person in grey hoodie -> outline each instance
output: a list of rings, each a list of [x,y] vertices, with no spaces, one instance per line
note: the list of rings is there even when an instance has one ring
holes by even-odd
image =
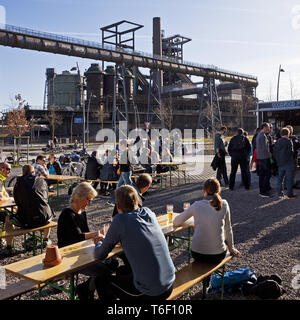
[[[287,196],[289,199],[293,199],[296,197],[293,194],[293,184],[295,167],[294,154],[293,143],[289,138],[290,134],[290,130],[286,127],[281,129],[280,133],[281,137],[275,144],[273,154],[276,160],[278,167],[278,172],[277,189],[279,198],[284,196],[283,191],[283,180],[285,176],[286,182],[287,192]]]
[[[257,160],[259,160],[259,182],[260,196],[265,197],[271,197],[269,192],[271,189],[270,183],[271,173],[271,159],[272,155],[270,151],[270,147],[269,142],[267,135],[270,131],[270,127],[269,123],[265,122],[261,124],[261,132],[257,135],[256,142],[256,148]]]

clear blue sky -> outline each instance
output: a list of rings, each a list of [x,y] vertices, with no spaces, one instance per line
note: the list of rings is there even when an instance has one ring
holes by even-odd
[[[112,1],[96,0],[0,0],[0,23],[4,18],[4,10],[7,24],[63,34],[85,39],[102,42],[99,28],[124,19],[144,25],[136,34],[136,49],[152,53],[152,19],[157,16],[161,17],[162,25],[166,36],[177,34],[193,38],[184,48],[184,60],[206,64],[213,64],[222,68],[258,76],[259,85],[257,89],[257,98],[265,100],[276,99],[276,91],[279,63],[286,72],[281,73],[280,86],[280,99],[291,99],[291,87],[294,98],[300,98],[300,1],[284,0],[209,0],[116,0]],[[71,68],[78,62],[82,73],[94,61],[85,59],[32,51],[0,46],[0,108],[11,106],[11,99],[18,92],[32,105],[42,105],[43,101],[46,67],[54,67],[58,73]]]

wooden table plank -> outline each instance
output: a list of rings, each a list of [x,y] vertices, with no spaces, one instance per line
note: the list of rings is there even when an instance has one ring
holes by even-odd
[[[38,283],[43,283],[67,274],[73,273],[83,269],[93,264],[98,261],[94,256],[94,250],[95,246],[92,239],[90,239],[74,244],[59,249],[63,259],[60,265],[49,268],[44,268],[42,260],[44,259],[45,253],[20,261],[4,266],[6,271],[15,275],[16,276]],[[167,224],[167,214],[166,214],[157,218],[160,225],[165,235],[171,234],[190,227],[193,225],[191,221],[187,222],[181,227],[173,228],[173,224]],[[115,247],[108,256],[107,259],[123,251],[121,247]],[[175,212],[173,216],[177,216]]]
[[[72,273],[94,264],[97,260],[94,256],[94,250],[95,246],[92,240],[90,239],[68,246],[59,249],[63,259],[59,265],[48,268],[44,268],[42,260],[44,259],[45,253],[20,261],[4,266],[6,271],[22,278],[38,283],[43,283],[64,275]],[[111,257],[118,253],[122,252],[122,248],[114,248],[107,258]]]
[[[6,200],[1,200],[0,203],[0,208],[5,208],[9,207],[16,206],[14,199],[15,198],[10,197],[12,198],[10,198]]]
[[[59,175],[49,175],[45,178],[51,180],[55,180],[59,182],[61,182],[71,180],[81,180],[83,179],[79,176],[75,176]]]

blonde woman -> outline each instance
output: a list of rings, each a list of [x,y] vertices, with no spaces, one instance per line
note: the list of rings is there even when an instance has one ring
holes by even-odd
[[[97,193],[93,187],[87,182],[82,182],[74,188],[70,200],[69,207],[62,210],[58,220],[57,234],[58,242],[58,247],[61,247],[73,244],[84,240],[91,239],[100,235],[99,231],[94,232],[90,232],[87,221],[86,208],[93,200],[97,195]],[[97,275],[107,270],[108,266],[100,262],[95,264],[80,271],[80,273],[91,277],[87,281],[77,286],[76,291],[79,300],[84,300],[86,301],[94,299],[94,295],[95,287],[94,280]]]
[[[97,196],[97,192],[95,190],[90,184],[86,182],[82,182],[74,188],[70,200],[69,207],[63,209],[59,217],[58,222],[57,233],[58,243],[58,247],[61,247],[69,245],[88,239],[92,238],[98,234],[98,232],[90,232],[87,221],[86,208],[93,200]]]
[[[234,247],[233,236],[230,218],[230,209],[227,201],[221,198],[220,193],[221,188],[218,179],[207,179],[203,187],[204,199],[193,203],[189,208],[179,215],[175,217],[173,224],[175,226],[180,226],[187,220],[193,216],[195,225],[191,248],[192,252],[192,256],[196,261],[208,263],[219,263],[226,255],[227,248],[233,256],[240,257],[241,253]]]

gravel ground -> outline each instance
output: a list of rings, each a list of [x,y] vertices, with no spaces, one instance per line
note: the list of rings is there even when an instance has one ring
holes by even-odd
[[[228,201],[230,206],[235,245],[242,254],[241,258],[234,258],[227,265],[227,270],[232,270],[248,266],[257,275],[265,275],[278,274],[282,279],[282,285],[287,292],[278,299],[283,300],[300,300],[300,290],[293,289],[291,283],[296,274],[292,274],[292,268],[300,263],[300,190],[295,190],[296,200],[279,199],[274,191],[276,187],[276,178],[272,177],[271,184],[273,188],[273,198],[261,198],[258,194],[258,179],[256,174],[252,174],[252,185],[250,190],[246,191],[243,187],[239,187],[240,175],[238,173],[236,186],[234,192],[227,189],[222,190],[222,197]],[[147,192],[145,205],[151,208],[158,215],[165,213],[165,205],[170,202],[174,204],[174,212],[181,212],[183,202],[188,201],[192,203],[203,196],[201,191],[204,180],[215,175],[207,162],[203,173],[198,172],[196,167],[193,172],[189,183],[177,185],[177,179],[173,179],[174,185],[160,191],[158,183]],[[96,230],[105,222],[109,222],[112,212],[112,208],[106,206],[107,197],[98,195],[88,209],[88,220],[91,231]],[[176,249],[170,253],[177,269],[187,263],[187,254],[185,249]],[[201,299],[201,284],[193,287],[188,293],[181,296],[179,300],[196,300]],[[67,300],[69,296],[65,293],[56,293],[47,289],[43,289],[42,299],[50,300],[54,299]],[[0,257],[0,265],[4,265],[30,257],[31,252],[17,254],[9,258]],[[255,296],[245,296],[238,292],[225,295],[224,300],[258,300]],[[67,189],[63,189],[59,201],[59,206],[56,210],[56,222],[62,208],[68,205]],[[37,299],[36,291],[22,295],[21,300]],[[50,237],[54,244],[57,242],[56,227],[51,232]],[[7,284],[15,282],[19,279],[7,273]],[[22,236],[15,239],[16,248],[21,249]],[[208,295],[207,300],[219,299],[219,295]],[[86,276],[79,276],[79,282],[85,280]],[[300,172],[298,171],[297,176],[300,180]],[[52,203],[56,200],[54,196]]]

